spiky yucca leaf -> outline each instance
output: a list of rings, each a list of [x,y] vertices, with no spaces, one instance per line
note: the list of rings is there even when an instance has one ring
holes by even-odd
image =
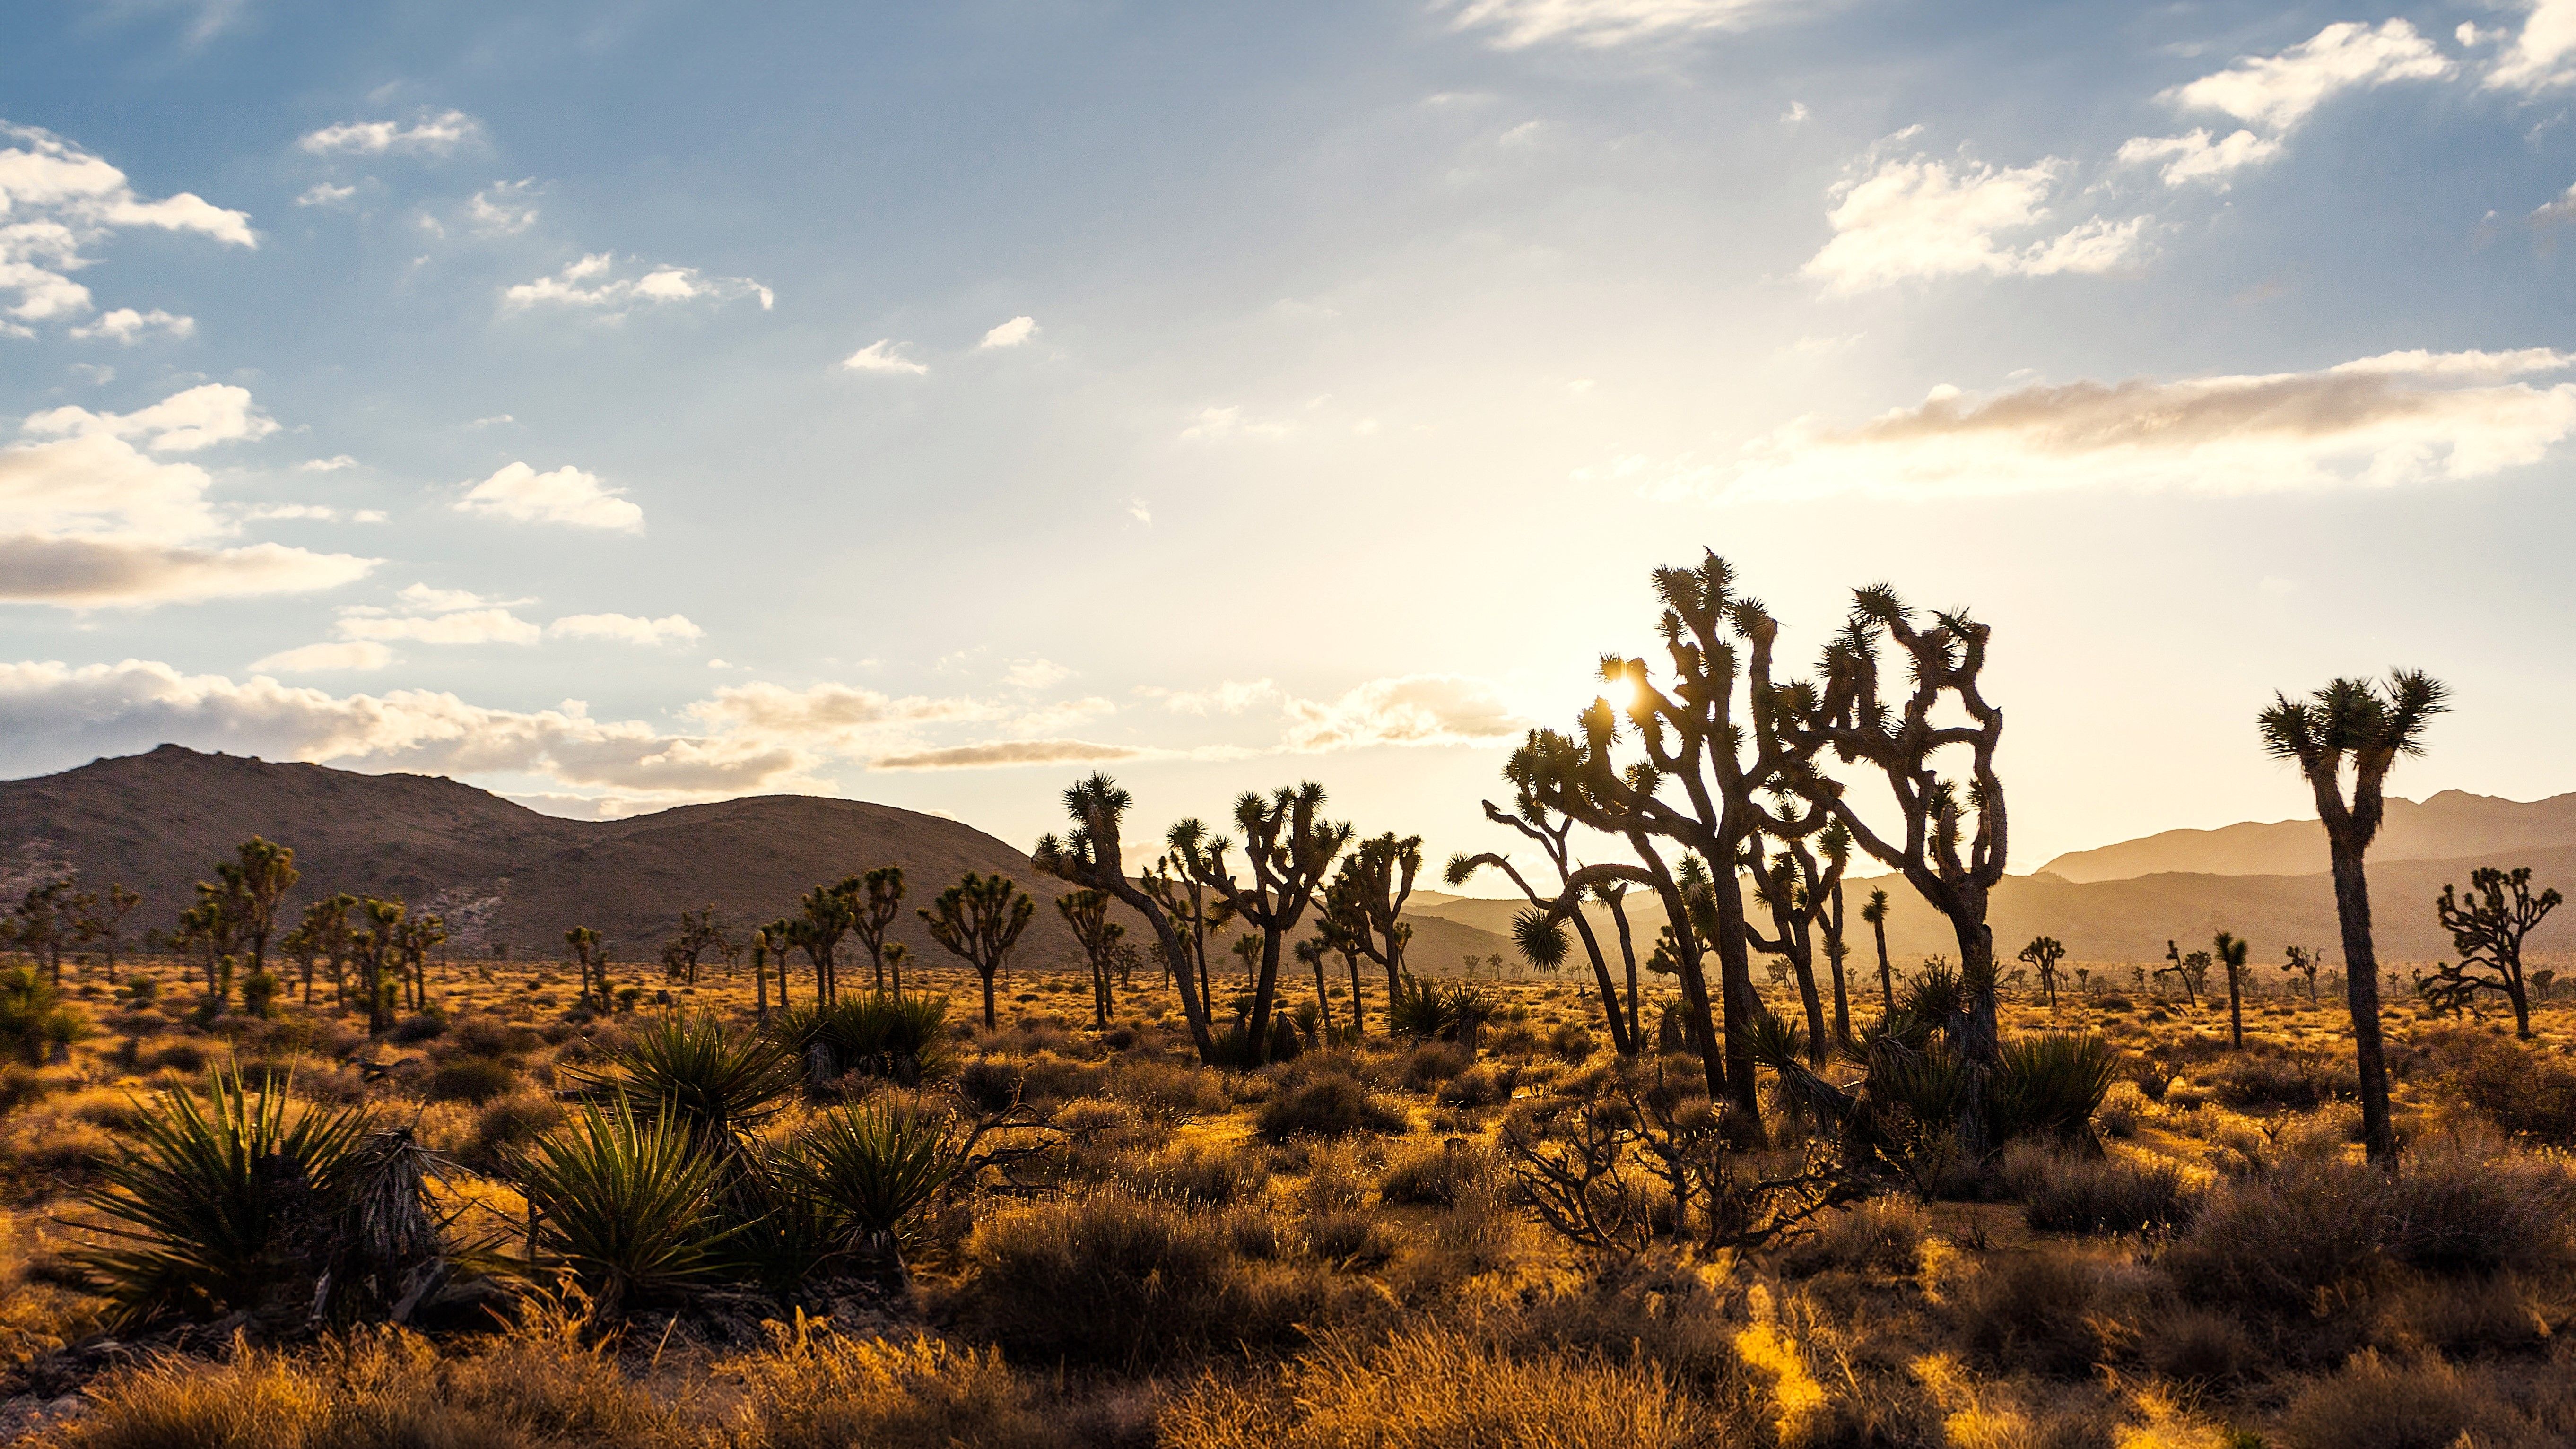
[[[629,1043],[609,1055],[604,1070],[584,1076],[587,1082],[631,1104],[632,1110],[645,1115],[673,1117],[705,1141],[744,1132],[777,1113],[800,1087],[798,1064],[775,1040],[761,1036],[730,1038],[715,1017],[670,1014],[647,1022]]]
[[[354,1157],[371,1124],[364,1107],[326,1109],[292,1104],[290,1083],[266,1076],[250,1087],[236,1069],[214,1075],[204,1104],[184,1089],[164,1091],[101,1170],[101,1184],[78,1190],[77,1199],[103,1215],[111,1244],[79,1255],[78,1262],[115,1306],[115,1321],[126,1327],[171,1314],[202,1316],[249,1306],[296,1275],[300,1255],[297,1232],[328,1221],[340,1208]]]
[[[640,1121],[623,1099],[610,1108],[592,1105],[534,1144],[521,1166],[522,1187],[538,1214],[538,1249],[562,1262],[606,1316],[614,1316],[635,1299],[653,1296],[702,1277],[715,1266],[712,1250],[732,1234],[717,1222],[715,1206],[723,1159],[704,1151],[689,1124],[668,1111]]]
[[[955,1137],[943,1117],[915,1106],[880,1097],[863,1104],[842,1106],[825,1113],[798,1139],[787,1169],[844,1219],[854,1237],[880,1242],[900,1242],[915,1224],[919,1215],[956,1175],[961,1161]]]
[[[2116,1057],[2106,1040],[2091,1034],[2048,1033],[2005,1041],[1988,1087],[1988,1102],[1998,1142],[2032,1134],[2071,1139],[2084,1133],[2112,1083],[2116,1069]]]

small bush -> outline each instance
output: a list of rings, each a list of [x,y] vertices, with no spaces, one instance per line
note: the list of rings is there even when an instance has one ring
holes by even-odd
[[[0,971],[0,1052],[30,1066],[42,1065],[57,1046],[64,1046],[85,1036],[89,1030],[88,1018],[77,1008],[64,1004],[57,987],[31,967],[22,966]]]
[[[488,1173],[500,1170],[513,1161],[513,1155],[562,1122],[565,1110],[550,1097],[534,1092],[523,1092],[491,1099],[476,1115],[473,1127],[461,1155],[466,1166]]]
[[[2528,1422],[2496,1399],[2491,1390],[2460,1370],[2439,1362],[2394,1366],[2366,1354],[2341,1374],[2300,1391],[2282,1418],[2280,1438],[2286,1449],[2452,1449],[2456,1445],[2505,1446],[2546,1442],[2536,1434],[2527,1434]]]
[[[2018,1144],[2006,1153],[2002,1172],[2007,1185],[2025,1203],[2025,1220],[2034,1230],[2085,1233],[2125,1233],[2168,1229],[2188,1223],[2197,1201],[2178,1166],[2161,1160],[2141,1161],[2122,1157],[2086,1158],[2049,1152],[2032,1144]]]
[[[1405,1115],[1377,1101],[1356,1078],[1334,1073],[1318,1075],[1276,1094],[1260,1106],[1255,1127],[1262,1137],[1275,1143],[1302,1136],[1338,1137],[1360,1132],[1401,1133],[1409,1126]]]
[[[2452,1074],[2463,1097],[2505,1132],[2534,1142],[2559,1147],[2576,1147],[2576,1069],[2527,1047],[2489,1038],[2475,1045]]]
[[[1882,1198],[1867,1201],[1821,1219],[1813,1233],[1790,1244],[1780,1255],[1781,1271],[1798,1277],[1831,1270],[1905,1277],[1918,1271],[1922,1243],[1930,1224],[1925,1212],[1911,1203]]]
[[[433,1007],[398,1021],[386,1034],[389,1040],[402,1045],[416,1045],[437,1038],[448,1029],[448,1019],[443,1010]]]
[[[1270,1172],[1256,1154],[1220,1146],[1191,1144],[1147,1158],[1135,1169],[1130,1185],[1135,1192],[1169,1202],[1205,1206],[1223,1206],[1260,1201],[1269,1186]]]
[[[1392,1161],[1379,1180],[1379,1198],[1382,1203],[1452,1207],[1463,1201],[1478,1184],[1491,1181],[1498,1165],[1492,1149],[1466,1140],[1452,1139],[1436,1146],[1427,1144]]]
[[[932,1339],[848,1339],[814,1333],[801,1319],[796,1325],[767,1324],[774,1343],[768,1351],[722,1361],[717,1371],[740,1382],[746,1391],[745,1432],[734,1442],[744,1449],[944,1449],[961,1444],[995,1449],[1036,1449],[1073,1442],[1060,1418],[1038,1410],[1030,1393],[994,1351],[960,1348]]]
[[[432,1101],[461,1101],[478,1106],[509,1093],[518,1083],[517,1071],[507,1062],[491,1058],[469,1057],[446,1062],[432,1071],[424,1087],[424,1094]]]
[[[1597,1041],[1589,1030],[1577,1023],[1565,1022],[1553,1029],[1546,1037],[1545,1044],[1549,1052],[1568,1063],[1579,1064],[1589,1059],[1598,1049]]]
[[[2070,1142],[2088,1134],[2090,1118],[2108,1091],[2116,1071],[2116,1057],[2106,1041],[2095,1035],[2043,1033],[2003,1042],[1987,1097],[1998,1140],[2035,1136]]]
[[[1435,1101],[1442,1106],[1469,1109],[1491,1107],[1511,1100],[1517,1074],[1514,1070],[1488,1063],[1469,1068],[1443,1084],[1435,1095]]]
[[[1174,1125],[1196,1117],[1221,1115],[1233,1105],[1219,1077],[1202,1069],[1148,1059],[1129,1059],[1116,1063],[1107,1076],[1106,1092],[1115,1098],[1129,1102],[1150,1119]]]
[[[639,1122],[625,1102],[605,1110],[595,1106],[535,1143],[521,1169],[526,1195],[539,1212],[538,1248],[569,1267],[605,1317],[615,1318],[629,1305],[693,1282],[712,1270],[711,1250],[720,1237],[713,1201],[721,1159],[704,1151],[687,1123],[669,1113]]]
[[[1426,1093],[1466,1071],[1474,1063],[1475,1055],[1471,1049],[1456,1044],[1435,1042],[1422,1045],[1407,1056],[1399,1075],[1400,1083],[1409,1090]]]
[[[2099,1322],[2093,1310],[2101,1286],[2091,1266],[2059,1253],[2040,1251],[1990,1259],[1960,1292],[1956,1306],[1961,1337],[1970,1354],[1992,1366],[2005,1369],[2026,1369],[2059,1377],[2074,1378],[2088,1373],[2103,1354]]]

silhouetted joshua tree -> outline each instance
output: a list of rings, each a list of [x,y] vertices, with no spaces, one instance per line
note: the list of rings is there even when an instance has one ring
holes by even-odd
[[[105,979],[110,985],[116,982],[117,950],[123,938],[123,922],[142,900],[140,893],[113,881],[103,897],[91,892],[82,892],[74,898],[76,917],[73,928],[76,939],[83,943],[101,942]]]
[[[2059,976],[2059,964],[2067,953],[2064,945],[2052,937],[2043,935],[2035,938],[2018,953],[2017,959],[2030,964],[2039,976],[2049,1007],[2057,1006],[2057,987]]]
[[[1310,781],[1293,788],[1281,787],[1268,796],[1248,791],[1236,800],[1235,821],[1241,831],[1249,881],[1238,881],[1228,858],[1232,843],[1220,835],[1184,856],[1190,874],[1224,900],[1237,917],[1259,931],[1261,945],[1242,1047],[1245,1063],[1258,1066],[1268,1060],[1270,1022],[1276,998],[1278,973],[1286,942],[1313,903],[1335,861],[1354,835],[1349,823],[1325,821],[1319,814],[1326,798],[1323,786]]]
[[[1320,916],[1326,944],[1348,957],[1353,979],[1353,1038],[1363,1031],[1357,959],[1363,955],[1381,967],[1389,984],[1390,1004],[1405,973],[1405,956],[1414,928],[1401,918],[1422,864],[1420,836],[1398,837],[1391,832],[1361,841],[1342,858],[1332,881],[1325,890]]]
[[[2535,896],[2530,892],[2531,868],[2521,866],[2509,872],[2484,866],[2471,872],[2471,895],[2464,905],[2452,885],[2447,884],[2436,904],[2440,924],[2451,935],[2460,960],[2439,965],[2425,986],[2425,996],[2441,1010],[2456,1010],[2468,1005],[2481,990],[2503,994],[2513,1008],[2518,1038],[2530,1040],[2529,1001],[2522,960],[2523,941],[2564,898],[2552,887]]]
[[[352,934],[351,945],[359,969],[360,985],[365,994],[370,1034],[379,1036],[393,1024],[394,983],[387,979],[387,967],[399,968],[399,929],[407,912],[404,901],[366,898],[360,903],[355,919],[364,927]],[[597,933],[583,930],[595,948]]]
[[[1813,855],[1797,837],[1781,841],[1779,855],[1764,861],[1762,836],[1749,840],[1745,866],[1753,881],[1755,899],[1771,915],[1776,935],[1766,939],[1749,920],[1745,928],[1752,948],[1783,959],[1796,982],[1807,1022],[1807,1051],[1811,1062],[1821,1064],[1842,1035],[1827,1037],[1822,1001],[1814,968],[1817,922],[1830,902],[1829,889],[1840,885],[1841,869],[1849,862],[1847,843],[1838,862],[1830,863],[1821,877]]]
[[[2384,815],[2384,779],[2399,757],[2423,753],[2422,736],[2432,716],[2445,710],[2446,689],[2425,673],[2396,671],[2383,686],[2358,679],[2337,679],[2306,700],[2293,701],[2284,694],[2260,714],[2258,724],[2264,748],[2274,758],[2296,762],[2312,790],[2326,832],[2344,954],[2348,1001],[2353,1021],[2366,1153],[2372,1160],[2394,1165],[2397,1147],[2390,1116],[2365,857]],[[2348,765],[2352,778],[2350,798],[2345,796],[2343,778]]]
[[[838,943],[855,923],[858,908],[849,893],[836,886],[818,885],[799,899],[803,918],[795,923],[794,942],[807,952],[815,975],[817,1004],[828,1005],[837,1000],[837,974],[835,956]]]
[[[1892,970],[1887,946],[1886,925],[1889,907],[1888,892],[1882,888],[1873,888],[1869,899],[1862,909],[1861,918],[1872,927],[1883,995],[1883,1011],[1885,1018],[1892,1020],[1895,1010]]]
[[[1202,1063],[1213,1064],[1217,1054],[1205,989],[1204,935],[1195,954],[1164,897],[1153,895],[1124,873],[1120,833],[1125,812],[1132,807],[1132,796],[1105,773],[1097,773],[1067,788],[1062,797],[1074,824],[1062,839],[1051,834],[1041,838],[1031,856],[1038,868],[1056,877],[1106,893],[1138,912],[1151,925],[1182,999],[1184,1019]],[[1176,888],[1174,875],[1163,874],[1164,886]],[[1203,933],[1206,921],[1202,914],[1193,927]]]
[[[711,903],[697,911],[681,912],[679,929],[665,947],[662,959],[667,978],[692,986],[697,985],[700,960],[708,950],[718,950],[726,945],[723,927],[718,920],[715,906]]]
[[[1082,888],[1055,898],[1055,908],[1072,930],[1090,965],[1096,1029],[1106,1030],[1113,1007],[1111,972],[1115,951],[1125,934],[1125,926],[1107,919],[1110,897],[1096,890]]]
[[[1567,883],[1577,867],[1569,841],[1574,818],[1550,808],[1539,798],[1531,771],[1537,759],[1516,754],[1505,766],[1505,779],[1515,788],[1509,811],[1490,799],[1480,803],[1487,820],[1512,830],[1537,845],[1550,867],[1552,889],[1543,895],[1499,852],[1452,856],[1444,872],[1445,883],[1454,890],[1465,886],[1477,870],[1490,867],[1501,871],[1532,906],[1547,907],[1567,892]],[[1617,986],[1591,921],[1579,905],[1566,913],[1593,972],[1596,988],[1615,1051],[1622,1056],[1634,1055],[1638,1048],[1629,1020],[1622,1014]]]
[[[769,956],[777,977],[778,989],[778,1006],[783,1011],[792,1007],[790,952],[796,947],[800,927],[804,924],[800,918],[780,917],[762,929],[761,933],[767,940]]]
[[[988,1031],[997,1027],[995,980],[1020,936],[1035,915],[1035,902],[1006,877],[969,872],[955,885],[940,893],[930,908],[917,910],[936,942],[971,965],[981,978],[984,1025]]]
[[[850,931],[869,952],[874,975],[874,989],[881,994],[887,991],[888,933],[900,910],[905,891],[904,873],[899,866],[889,865],[870,870],[862,876],[843,882],[842,889],[852,902],[853,910]]]
[[[2213,961],[2226,973],[2229,1000],[2232,1047],[2241,1051],[2244,1045],[2241,1002],[2244,976],[2250,949],[2250,944],[2223,930],[2215,934],[2212,952]]]
[[[2318,1003],[2317,977],[2322,963],[2322,953],[2299,945],[2285,946],[2285,960],[2281,968],[2287,973],[2304,977],[2313,1007]]]
[[[46,967],[53,982],[58,986],[62,979],[61,959],[64,943],[74,932],[73,908],[74,883],[68,876],[32,886],[12,910],[13,939],[41,966]]]
[[[2186,995],[2187,1007],[2196,1011],[2198,1005],[2194,968],[2179,949],[2178,942],[2169,938],[2167,964],[2154,970],[2154,975],[2159,976],[2170,974],[2176,977]]]
[[[603,1013],[611,1008],[611,991],[607,962],[600,935],[595,929],[583,925],[567,929],[564,936],[568,955],[576,965],[580,980],[579,997]],[[366,905],[371,919],[376,902],[370,901]],[[395,920],[399,921],[399,908],[397,904]]]
[[[264,971],[267,947],[283,897],[300,879],[292,848],[256,836],[237,847],[237,862],[217,868],[226,881],[243,943],[249,947],[252,974]]]

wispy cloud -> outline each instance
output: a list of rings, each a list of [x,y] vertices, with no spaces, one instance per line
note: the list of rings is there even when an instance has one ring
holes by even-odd
[[[569,464],[542,474],[526,463],[514,461],[473,486],[453,505],[456,511],[520,521],[634,532],[642,530],[643,509],[593,475]]]
[[[1464,0],[1453,7],[1455,28],[1485,33],[1499,48],[1514,49],[1554,42],[1602,49],[1652,39],[1738,27],[1763,19],[1796,12],[1798,7],[1785,0]]]
[[[898,349],[903,345],[891,339],[879,339],[844,358],[839,365],[842,369],[880,374],[915,376],[927,374],[928,365],[900,355]]]
[[[2050,203],[2070,165],[2054,156],[2024,167],[2006,168],[1964,160],[1957,162],[1919,156],[1881,159],[1837,185],[1827,219],[1835,235],[1801,269],[1835,295],[1849,295],[1910,280],[1980,274],[2036,276],[2110,271],[2137,258],[2146,250],[2148,218],[2092,218],[2067,228],[2054,227]]]
[[[611,253],[588,254],[552,275],[508,287],[503,293],[504,307],[513,311],[557,306],[619,318],[641,307],[756,298],[764,311],[773,308],[774,294],[770,288],[750,278],[713,276],[691,267],[664,265],[650,267],[634,278],[615,275],[623,263]]]
[[[299,148],[314,155],[344,154],[366,156],[394,154],[447,155],[465,145],[481,140],[481,122],[461,111],[451,109],[442,112],[424,113],[408,123],[390,120],[343,122],[320,128],[299,138]]]
[[[251,248],[258,244],[246,213],[219,207],[188,191],[155,201],[136,195],[122,170],[49,131],[0,123],[0,192],[0,296],[15,296],[6,314],[25,324],[76,318],[93,308],[92,293],[70,275],[93,264],[92,249],[123,229],[145,228],[201,235],[223,243]]]
[[[1038,331],[1038,325],[1032,317],[1021,314],[989,329],[978,345],[980,349],[999,349],[1017,347],[1029,341]]]
[[[2234,173],[2279,157],[2286,137],[2336,94],[2409,80],[2446,78],[2456,73],[2457,65],[2403,19],[2391,19],[2376,27],[2350,22],[2329,25],[2310,39],[2272,56],[2243,57],[2225,69],[2166,91],[2158,98],[2184,111],[2223,113],[2247,126],[2218,137],[2204,127],[2179,136],[2131,138],[2117,153],[2121,163],[2155,165],[2167,186],[2198,182],[2224,186]]]

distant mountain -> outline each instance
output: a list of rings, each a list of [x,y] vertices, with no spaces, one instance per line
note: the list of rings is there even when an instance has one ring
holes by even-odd
[[[365,775],[301,763],[277,763],[165,745],[144,755],[105,759],[56,775],[0,783],[0,896],[70,869],[95,886],[118,880],[144,892],[132,929],[168,928],[239,842],[256,834],[294,847],[302,879],[289,907],[334,891],[399,898],[449,921],[459,955],[506,943],[515,957],[558,955],[564,929],[579,924],[600,930],[618,960],[652,960],[675,927],[677,912],[711,903],[737,931],[794,911],[804,890],[888,863],[903,866],[910,893],[894,934],[922,958],[947,961],[912,911],[969,870],[1008,875],[1043,902],[1067,888],[1039,873],[1021,850],[954,820],[866,802],[778,794],[676,808],[621,820],[585,821],[549,816],[447,778],[403,774]],[[1419,918],[1414,950],[1424,967],[1454,970],[1462,954],[1508,952],[1508,941],[1451,921]],[[1043,904],[1016,958],[1025,965],[1074,967],[1083,961],[1069,928]],[[1131,934],[1149,935],[1142,921],[1128,919]]]
[[[2130,879],[2171,871],[2219,875],[2309,875],[2328,869],[2323,826],[2313,819],[2264,823],[2241,823],[2210,830],[2173,830],[2104,847],[2059,855],[2036,872],[2078,883]],[[2500,857],[2547,847],[2576,846],[2576,793],[2521,803],[2452,789],[2418,802],[2392,798],[2369,855],[2372,862],[2453,860],[2474,856],[2496,856],[2495,864],[2521,864]]]

